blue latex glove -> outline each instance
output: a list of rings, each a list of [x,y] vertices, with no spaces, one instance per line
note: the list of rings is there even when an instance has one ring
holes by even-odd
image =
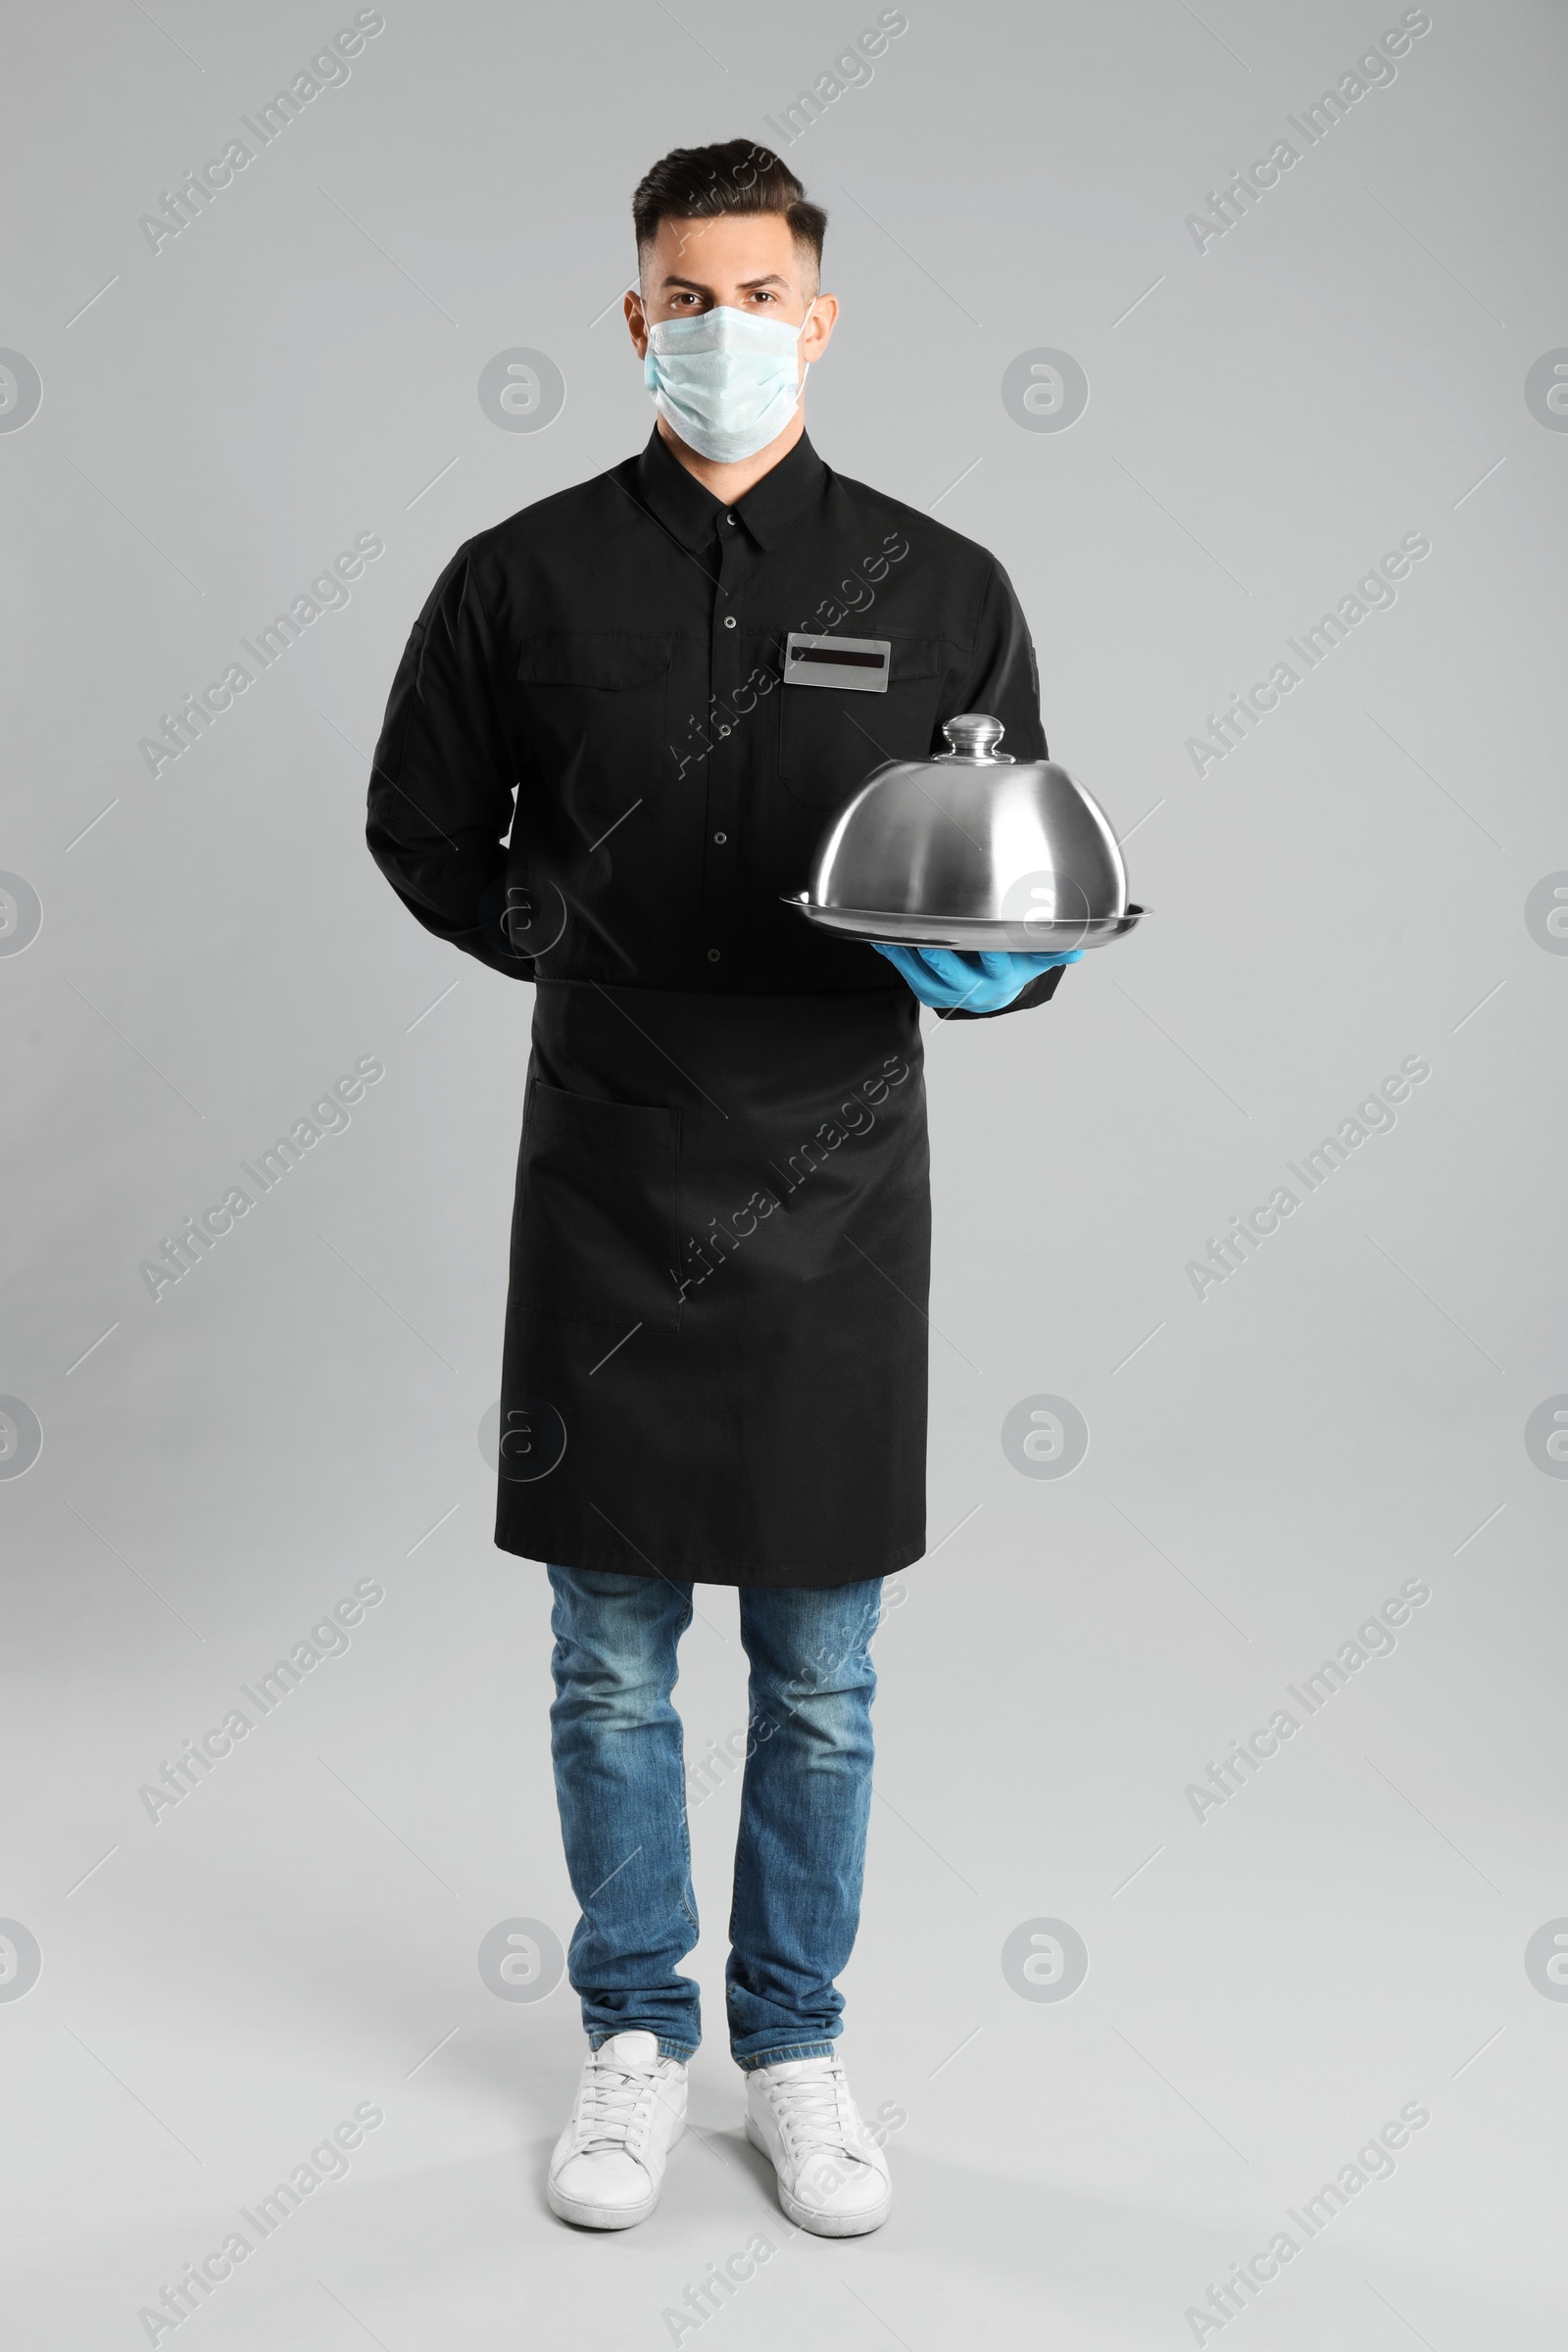
[[[1017,954],[1002,952],[961,953],[940,947],[918,948],[873,943],[898,970],[922,1004],[940,1010],[956,1009],[982,1013],[1000,1010],[1012,1003],[1034,978],[1046,971],[1081,960],[1083,950],[1049,954]]]

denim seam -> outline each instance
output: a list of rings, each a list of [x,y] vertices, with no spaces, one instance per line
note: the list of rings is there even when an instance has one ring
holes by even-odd
[[[742,2071],[748,2073],[769,2065],[787,2062],[791,2060],[836,2055],[833,2040],[807,2043],[783,2044],[771,2050],[743,2057],[736,2055],[735,2062]]]
[[[681,1778],[679,1811],[685,1869],[685,1877],[680,1898],[681,1906],[691,1927],[694,1940],[700,1936],[700,1924],[695,1907],[687,1783],[685,1775],[685,1751],[684,1729],[682,1724],[680,1743]],[[695,1611],[694,1596],[688,1592],[685,1617],[675,1638],[675,1648],[692,1622]]]
[[[591,2049],[596,2052],[611,2038],[619,2033],[635,2031],[649,2032],[655,2034],[660,2054],[687,2063],[695,2053],[698,2043],[677,2042],[652,2026],[640,2026],[633,2023],[606,2028],[589,2036]]]

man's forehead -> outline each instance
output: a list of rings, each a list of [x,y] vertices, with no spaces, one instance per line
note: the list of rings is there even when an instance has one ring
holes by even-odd
[[[649,250],[663,260],[672,255],[703,256],[710,267],[715,256],[724,252],[726,265],[752,263],[755,273],[786,271],[794,262],[798,249],[783,214],[751,214],[684,219],[667,218],[660,223]]]

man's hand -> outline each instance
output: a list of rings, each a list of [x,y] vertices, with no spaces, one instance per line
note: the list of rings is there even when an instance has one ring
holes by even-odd
[[[893,963],[921,1003],[936,1009],[992,1012],[1009,1005],[1033,979],[1045,971],[1081,960],[1083,950],[1050,954],[1016,954],[1001,952],[962,953],[939,947],[917,948],[872,943]]]

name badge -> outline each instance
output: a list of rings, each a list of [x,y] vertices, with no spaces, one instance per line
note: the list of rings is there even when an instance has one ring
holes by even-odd
[[[892,651],[892,642],[791,632],[787,638],[783,681],[800,685],[877,693],[887,692]]]

